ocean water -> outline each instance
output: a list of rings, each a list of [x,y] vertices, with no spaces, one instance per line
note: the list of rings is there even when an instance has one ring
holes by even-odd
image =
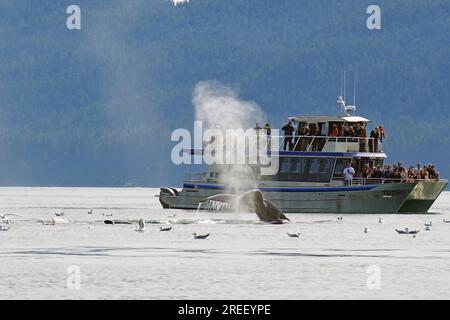
[[[443,219],[450,220],[450,192],[443,193],[427,215],[343,215],[343,220],[338,222],[338,215],[314,214],[288,215],[292,222],[282,225],[270,225],[258,222],[255,214],[203,213],[175,210],[163,210],[155,196],[160,190],[133,188],[122,189],[60,188],[0,188],[0,214],[6,214],[11,223],[9,232],[0,232],[0,299],[269,299],[425,299],[448,298],[450,293],[450,224],[443,223]],[[137,220],[142,217],[148,221],[145,232],[136,232],[134,225],[104,225],[104,219],[128,219]],[[418,236],[398,235],[394,228],[421,229]],[[56,225],[44,225],[42,221],[50,220],[61,210],[65,213]],[[193,240],[193,232],[211,234],[207,240]],[[170,223],[174,228],[169,232],[160,232],[159,228]],[[303,234],[300,239],[288,238],[287,232]],[[432,231],[425,231],[424,223],[432,221]]]

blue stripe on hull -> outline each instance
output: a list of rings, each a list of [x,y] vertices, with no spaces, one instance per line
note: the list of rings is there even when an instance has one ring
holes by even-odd
[[[344,186],[342,187],[326,187],[306,188],[284,187],[262,187],[256,188],[262,191],[289,192],[328,192],[351,191],[366,191],[375,188],[375,186]],[[184,184],[182,188],[201,189],[206,189],[223,190],[226,188],[221,185],[208,185],[188,184]]]

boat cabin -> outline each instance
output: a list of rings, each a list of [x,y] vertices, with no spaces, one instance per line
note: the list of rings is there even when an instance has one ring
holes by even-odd
[[[378,140],[372,139],[367,131],[370,120],[359,116],[337,116],[333,117],[327,116],[301,116],[288,118],[294,125],[296,132],[294,139],[294,147],[292,151],[308,151],[331,152],[366,152],[375,153],[382,152],[382,143]]]

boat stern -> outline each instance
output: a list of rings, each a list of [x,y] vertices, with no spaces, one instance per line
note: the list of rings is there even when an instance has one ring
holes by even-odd
[[[161,204],[164,209],[167,209],[171,208],[171,204],[173,203],[175,198],[179,195],[179,191],[177,189],[173,188],[160,188],[159,200]]]

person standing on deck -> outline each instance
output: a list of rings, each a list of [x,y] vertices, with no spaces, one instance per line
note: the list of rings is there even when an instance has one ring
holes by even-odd
[[[366,132],[366,128],[360,126],[359,143],[359,151],[362,152],[366,152],[366,136],[367,136]]]
[[[377,126],[374,131],[373,138],[373,151],[374,153],[378,153],[378,147],[380,135],[379,129]]]
[[[260,123],[256,122],[254,130],[255,130],[256,134],[256,141],[257,159],[257,163],[259,163],[259,159],[260,145],[260,132],[262,129],[259,125],[259,124]]]
[[[271,149],[271,131],[270,124],[268,123],[266,123],[264,127],[265,133],[266,133],[267,143],[267,151],[270,151]]]
[[[350,161],[347,165],[347,167],[343,170],[344,180],[344,185],[350,186],[352,185],[352,181],[355,174],[355,170],[354,169],[351,165],[351,163]]]
[[[283,125],[282,129],[284,132],[284,141],[283,150],[286,151],[286,147],[288,144],[288,149],[289,151],[292,150],[293,146],[293,134],[295,130],[293,126],[291,121],[287,121],[289,122],[284,126]]]

